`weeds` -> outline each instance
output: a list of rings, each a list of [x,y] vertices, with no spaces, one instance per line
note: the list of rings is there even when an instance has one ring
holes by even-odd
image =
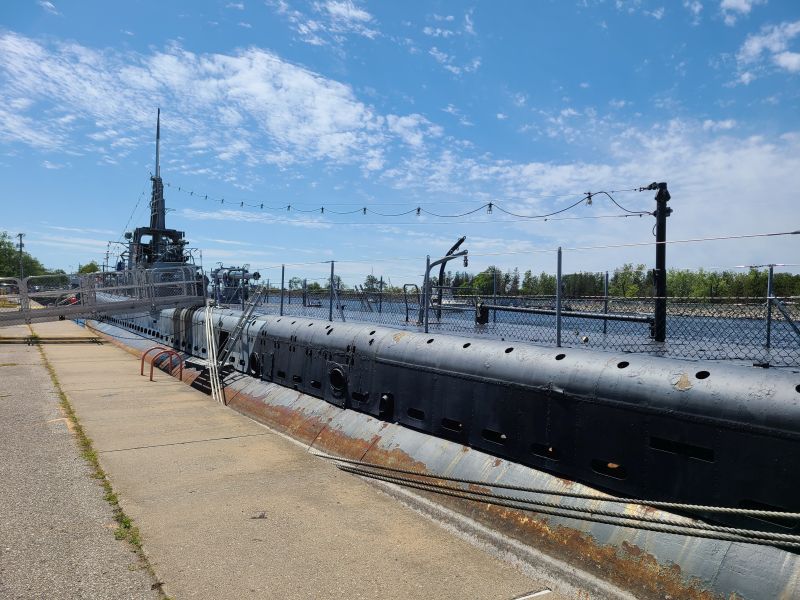
[[[41,345],[39,351],[59,398],[59,404],[66,417],[71,424],[81,455],[90,467],[92,477],[98,480],[104,491],[104,500],[111,506],[114,519],[117,524],[114,534],[115,539],[127,541],[130,545],[141,563],[155,580],[155,572],[144,554],[139,530],[124,512],[119,503],[119,499],[114,491],[105,471],[101,467],[97,453],[93,448],[91,439],[87,436],[74,410],[61,386],[54,369],[48,360]],[[158,585],[159,594],[163,600],[168,599]],[[33,338],[39,338],[34,333]]]

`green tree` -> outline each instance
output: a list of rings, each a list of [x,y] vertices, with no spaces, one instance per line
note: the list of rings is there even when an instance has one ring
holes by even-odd
[[[494,266],[490,266],[484,271],[475,276],[471,283],[471,287],[475,288],[476,293],[480,295],[492,295],[496,290],[499,295],[502,289],[502,280],[503,276],[500,270]]]
[[[542,272],[538,277],[537,295],[555,295],[557,286],[557,276]]]
[[[19,277],[19,250],[12,237],[6,231],[0,231],[0,276],[5,277]],[[47,271],[40,261],[23,250],[22,257],[24,276],[44,275]]]
[[[521,293],[525,295],[534,295],[536,292],[536,286],[537,282],[535,277],[532,275],[532,271],[530,269],[525,271],[522,280],[521,289]]]
[[[622,268],[615,271],[609,285],[610,289],[609,293],[613,296],[632,297],[638,297],[646,295],[651,295],[651,291],[645,283],[646,279],[645,271],[646,267],[644,264],[640,264],[635,267],[630,263],[626,263]]]
[[[519,269],[515,267],[511,274],[510,285],[508,291],[510,295],[520,295],[520,276]]]
[[[85,274],[94,273],[100,271],[100,268],[96,261],[92,261],[88,263],[81,266],[78,271],[79,274]]]

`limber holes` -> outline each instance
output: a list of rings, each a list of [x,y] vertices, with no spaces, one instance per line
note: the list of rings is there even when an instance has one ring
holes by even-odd
[[[530,445],[530,449],[533,454],[538,456],[544,458],[556,461],[560,460],[559,459],[559,453],[555,447],[544,444],[533,443]]]
[[[425,417],[425,413],[421,410],[416,408],[411,407],[407,409],[407,414],[410,418],[415,420],[424,421]]]
[[[659,437],[651,436],[649,444],[651,449],[657,450],[674,454],[682,455],[707,462],[714,462],[714,450],[712,449],[677,441]]]
[[[442,428],[452,432],[459,433],[463,432],[463,424],[459,421],[453,419],[447,418],[442,418],[441,423]]]
[[[482,437],[486,440],[497,444],[504,445],[507,440],[507,436],[500,432],[487,428],[482,431]]]
[[[620,480],[626,479],[627,475],[626,469],[618,463],[596,459],[591,460],[591,468],[597,473]]]

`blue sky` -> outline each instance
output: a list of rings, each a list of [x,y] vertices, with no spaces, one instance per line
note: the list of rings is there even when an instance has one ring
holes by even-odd
[[[439,255],[464,234],[473,272],[488,266],[554,271],[554,247],[565,246],[564,271],[612,269],[626,262],[653,264],[652,217],[629,217],[602,195],[548,221],[516,218],[495,209],[457,218],[433,217],[465,213],[489,203],[519,215],[555,212],[579,200],[583,193],[636,188],[655,180],[668,182],[673,197],[667,237],[674,240],[800,230],[796,180],[800,166],[800,4],[787,0],[585,0],[478,2],[352,2],[345,0],[298,0],[174,2],[131,1],[122,3],[13,0],[0,4],[0,229],[26,233],[27,249],[51,267],[72,268],[91,259],[101,260],[127,227],[146,224],[157,106],[162,109],[162,175],[167,185],[168,225],[186,231],[191,244],[203,250],[204,263],[249,264],[275,279],[279,263],[312,263],[335,259],[346,283],[358,283],[368,273],[388,275],[396,285],[419,278],[426,254]],[[800,235],[670,245],[668,265],[687,268],[799,262]],[[654,210],[653,192],[620,192],[613,197],[629,210]],[[320,277],[328,267],[313,264],[288,267],[290,275]],[[380,217],[417,208],[426,209],[420,216]],[[335,214],[367,207],[368,214]]]

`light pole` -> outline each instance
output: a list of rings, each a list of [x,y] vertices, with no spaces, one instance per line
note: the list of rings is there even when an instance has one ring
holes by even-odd
[[[19,239],[19,270],[20,276],[19,274],[20,279],[24,279],[23,258],[23,249],[24,245],[22,241],[23,237],[25,237],[25,233],[18,233],[17,236]]]
[[[670,199],[670,195],[667,189],[667,183],[654,183],[645,189],[658,191],[655,197],[657,205],[655,213],[656,221],[656,261],[654,273],[655,295],[653,338],[659,342],[664,342],[666,338],[667,304],[666,238],[666,219],[672,213],[672,209],[668,207],[667,203]]]

